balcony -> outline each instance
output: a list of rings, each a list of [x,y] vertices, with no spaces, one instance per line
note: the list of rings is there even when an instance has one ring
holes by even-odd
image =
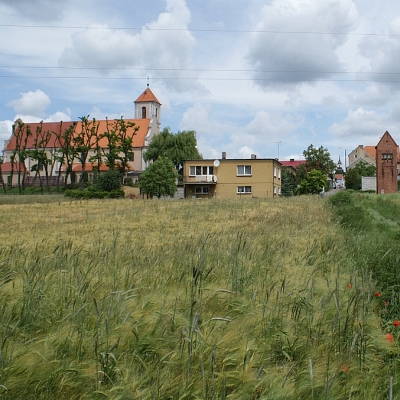
[[[217,181],[217,176],[215,175],[196,175],[195,180],[196,182],[201,183],[216,183]]]

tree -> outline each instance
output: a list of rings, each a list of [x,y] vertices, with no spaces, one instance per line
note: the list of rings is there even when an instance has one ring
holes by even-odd
[[[370,177],[376,175],[376,167],[362,160],[361,160],[352,168],[347,169],[345,177],[346,188],[349,189],[359,190],[361,187],[361,177],[366,176]]]
[[[176,185],[177,173],[171,160],[167,157],[160,157],[146,168],[146,170],[139,176],[139,186],[143,193],[152,198],[156,195],[159,199],[162,196],[173,196],[177,189]]]
[[[0,156],[0,179],[3,189],[4,194],[7,194],[7,190],[6,183],[5,184],[2,172],[3,157]]]
[[[299,194],[317,194],[321,192],[326,184],[326,175],[319,170],[313,169],[307,173],[306,178],[301,181],[299,189]]]
[[[307,149],[303,151],[303,155],[307,161],[304,165],[305,170],[308,172],[312,170],[317,170],[326,176],[331,175],[335,167],[335,163],[331,160],[330,155],[327,149],[322,147],[316,148],[311,144]]]
[[[117,170],[111,169],[99,175],[98,175],[95,187],[99,190],[109,192],[121,189],[122,184],[121,179],[121,173]]]
[[[177,172],[181,174],[184,160],[198,159],[202,159],[202,155],[198,152],[196,135],[195,131],[183,131],[176,134],[170,132],[169,128],[167,127],[159,134],[153,137],[146,152],[144,153],[143,157],[145,161],[154,161],[161,157],[168,157],[172,162]]]
[[[286,167],[282,167],[281,182],[281,195],[285,197],[289,197],[294,195],[297,186],[296,177],[296,173],[290,168]]]

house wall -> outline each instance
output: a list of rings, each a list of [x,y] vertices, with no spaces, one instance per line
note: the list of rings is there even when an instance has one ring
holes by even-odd
[[[281,185],[281,164],[275,160],[269,159],[221,159],[217,167],[214,165],[213,160],[193,160],[184,162],[184,173],[183,177],[185,186],[185,197],[189,198],[194,196],[199,197],[196,193],[195,187],[206,183],[209,187],[209,195],[206,197],[214,197],[223,199],[232,198],[250,198],[254,197],[267,198],[277,197],[280,193]],[[205,166],[213,168],[213,175],[216,176],[216,184],[207,183],[205,182],[196,184],[196,176],[190,176],[190,166]],[[251,167],[251,174],[247,175],[238,175],[238,166]]]
[[[362,177],[361,180],[361,190],[364,191],[371,190],[376,191],[377,187],[376,181],[376,177]]]
[[[364,146],[363,145],[359,145],[359,146],[350,153],[349,152],[348,158],[349,164],[348,168],[352,168],[353,167],[361,160],[362,160],[374,166],[376,165],[376,160],[368,153],[364,150]]]

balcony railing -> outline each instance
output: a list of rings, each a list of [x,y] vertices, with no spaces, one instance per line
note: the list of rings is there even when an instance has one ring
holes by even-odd
[[[208,183],[216,183],[217,181],[217,176],[215,175],[196,175],[195,178],[195,182]],[[192,180],[193,177],[188,177],[190,178],[186,180],[188,181]]]

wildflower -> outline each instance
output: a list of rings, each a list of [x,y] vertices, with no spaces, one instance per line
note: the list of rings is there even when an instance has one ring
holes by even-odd
[[[383,300],[383,305],[386,306],[388,305],[388,302],[384,301]]]
[[[347,283],[346,286],[346,288],[350,289],[352,286],[350,283]]]
[[[393,335],[389,333],[385,335],[386,340],[391,343],[393,342]]]
[[[375,292],[375,297],[380,297],[381,296],[380,292]]]
[[[399,326],[400,324],[398,320],[394,320],[393,323],[394,326]]]
[[[348,367],[346,365],[342,365],[341,368],[342,371],[344,372],[348,372]]]

